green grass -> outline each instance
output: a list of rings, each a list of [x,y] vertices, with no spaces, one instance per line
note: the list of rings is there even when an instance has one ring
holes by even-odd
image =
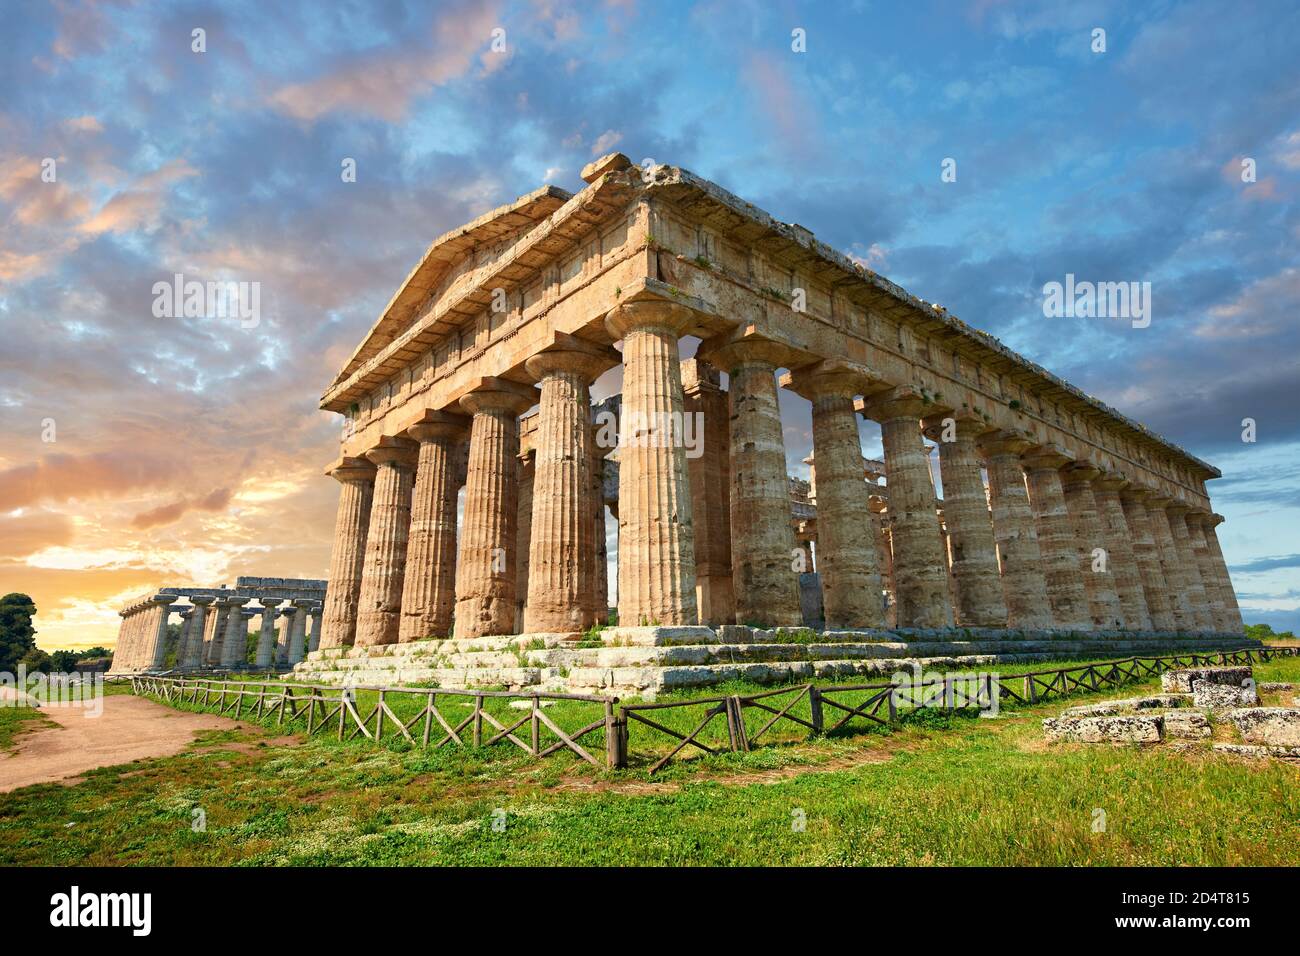
[[[317,737],[283,747],[263,728],[210,732],[182,755],[91,772],[79,786],[42,785],[0,796],[0,863],[6,864],[647,864],[852,864],[1295,865],[1300,862],[1300,766],[1228,758],[1205,751],[1043,745],[1039,720],[1077,701],[1127,695],[1159,686],[1149,680],[1130,688],[1013,710],[992,721],[942,713],[920,713],[893,730],[811,741],[792,739],[750,752],[688,760],[651,779],[643,763],[624,773],[593,769],[566,754],[536,762],[515,748],[431,751]],[[1256,679],[1300,681],[1300,658],[1255,665]],[[206,813],[207,831],[191,830],[196,807]],[[1106,813],[1106,832],[1091,832],[1098,808]],[[504,811],[504,832],[492,829],[496,810]]]
[[[0,753],[6,753],[14,750],[20,736],[50,722],[41,714],[39,709],[25,706],[15,706],[7,704],[0,707]]]

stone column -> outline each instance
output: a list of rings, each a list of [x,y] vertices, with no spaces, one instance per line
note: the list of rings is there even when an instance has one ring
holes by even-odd
[[[215,612],[212,633],[208,646],[205,660],[208,666],[215,667],[221,666],[226,631],[231,608],[231,598],[225,595],[215,598]]]
[[[1208,513],[1190,512],[1185,516],[1190,542],[1205,593],[1210,619],[1210,630],[1222,633],[1227,633],[1225,617],[1225,601],[1217,572],[1211,557],[1204,529],[1204,521],[1210,517]]]
[[[736,609],[732,567],[730,500],[730,457],[728,395],[720,386],[719,371],[709,363],[697,358],[681,362],[686,413],[694,423],[693,436],[698,444],[697,453],[687,455],[695,536],[695,559],[697,604],[701,623],[714,626],[735,623]]]
[[[287,662],[291,667],[304,660],[306,649],[306,623],[308,615],[316,607],[316,602],[311,601],[295,600],[294,604],[298,612],[292,616],[292,627],[289,633],[289,640],[287,652]]]
[[[454,473],[456,446],[467,438],[469,421],[465,416],[429,411],[423,421],[407,429],[407,436],[419,443],[418,460],[414,480],[404,579],[401,590],[401,614],[398,634],[400,643],[434,637],[450,637],[455,600],[455,582],[458,490]]]
[[[1218,514],[1211,514],[1204,528],[1207,544],[1213,564],[1220,580],[1224,602],[1224,628],[1227,633],[1244,634],[1244,625],[1235,593],[1221,547],[1217,537],[1216,526],[1225,520],[1223,516]]]
[[[378,446],[366,452],[366,456],[377,468],[359,597],[355,644],[360,647],[398,643],[402,608],[402,591],[405,575],[417,443],[405,438],[383,438]]]
[[[517,478],[518,498],[516,514],[516,542],[514,552],[516,560],[516,613],[514,631],[521,634],[527,631],[526,621],[532,524],[533,492],[535,477],[535,455],[533,449],[527,449],[518,456]]]
[[[289,666],[289,659],[294,627],[294,618],[300,613],[299,608],[292,604],[288,604],[280,610],[280,624],[276,642],[275,657],[276,665],[282,667]]]
[[[1021,455],[1033,445],[1025,436],[1007,431],[984,434],[978,441],[978,447],[985,460],[988,476],[989,499],[995,544],[999,561],[1004,598],[1008,611],[1008,627],[1022,629],[1040,629],[1053,627],[1054,619],[1048,596],[1042,554],[1027,491]]]
[[[178,611],[181,621],[179,637],[173,669],[178,671],[182,668],[187,650],[188,644],[191,639],[194,609],[190,607]]]
[[[168,624],[172,606],[176,600],[175,596],[159,595],[152,599],[155,609],[155,618],[153,630],[149,637],[148,649],[145,656],[146,666],[152,670],[162,670],[165,665],[166,639]]]
[[[1071,523],[1074,530],[1073,545],[1080,576],[1083,582],[1093,629],[1101,630],[1123,629],[1126,624],[1112,570],[1107,538],[1093,492],[1093,480],[1100,476],[1100,470],[1085,462],[1075,461],[1062,468],[1062,487]],[[1105,561],[1099,565],[1097,558],[1103,556]]]
[[[537,389],[501,379],[485,379],[480,389],[460,398],[461,406],[472,414],[462,536],[457,565],[456,587],[455,636],[461,638],[514,633],[516,613],[516,568],[517,474],[519,447],[518,416],[537,401]]]
[[[873,533],[877,551],[877,566],[880,571],[883,594],[883,622],[886,627],[896,627],[893,568],[893,557],[890,531],[888,526],[887,503],[883,496],[873,493],[869,498]]]
[[[595,548],[592,494],[592,432],[590,418],[590,385],[600,374],[619,363],[617,351],[567,336],[562,344],[526,359],[525,370],[539,382],[541,394],[538,418],[530,543],[526,628],[530,632],[584,631],[597,622],[597,611],[593,605]]]
[[[355,640],[358,601],[360,592],[373,495],[375,465],[363,458],[348,458],[328,473],[341,484],[324,612],[322,636],[322,646],[329,648],[351,646]]]
[[[645,300],[621,304],[606,316],[606,327],[612,337],[623,341],[623,385],[620,434],[618,603],[620,626],[697,624],[696,585],[691,499],[686,452],[679,429],[684,409],[678,338],[695,323],[690,310],[665,301]]]
[[[221,651],[220,666],[225,669],[233,669],[246,666],[246,621],[242,614],[243,605],[247,604],[251,599],[250,597],[234,596],[226,599],[228,606],[225,631]]]
[[[1119,496],[1127,526],[1131,535],[1132,547],[1141,581],[1142,590],[1152,629],[1159,632],[1173,632],[1176,627],[1170,604],[1170,597],[1161,561],[1161,557],[1145,502],[1150,495],[1148,490],[1128,484],[1120,490]]]
[[[1206,592],[1193,548],[1186,517],[1191,508],[1182,503],[1176,501],[1165,509],[1173,541],[1182,568],[1195,630],[1202,633],[1214,632],[1214,625]]]
[[[847,630],[882,627],[885,623],[876,540],[866,532],[871,526],[870,491],[864,479],[862,450],[854,398],[863,389],[861,374],[824,362],[790,376],[791,388],[812,402],[813,447],[816,472],[817,528],[817,569],[821,578],[826,630]]]
[[[1173,503],[1173,499],[1156,495],[1147,499],[1146,507],[1169,598],[1170,612],[1174,622],[1174,630],[1189,633],[1196,631],[1196,619],[1190,603],[1190,592],[1183,565],[1174,542],[1167,510]]]
[[[608,556],[604,490],[604,472],[605,460],[603,451],[595,447],[595,431],[593,430],[592,490],[590,502],[593,510],[593,530],[595,550],[592,602],[599,625],[606,625],[608,618],[609,601],[608,590]]]
[[[276,638],[275,623],[277,612],[277,606],[282,603],[282,599],[259,598],[262,608],[262,618],[254,666],[258,669],[270,669],[275,663]]]
[[[1060,446],[1049,444],[1033,448],[1021,458],[1026,474],[1031,508],[1034,514],[1049,602],[1052,608],[1054,626],[1061,628],[1087,631],[1092,627],[1085,587],[1073,545],[1075,534],[1065,500],[1059,469],[1073,459],[1071,454]]]
[[[881,424],[892,535],[897,622],[899,627],[934,628],[953,626],[953,614],[949,597],[947,560],[941,545],[937,508],[927,450],[922,440],[920,420],[928,404],[914,386],[900,386],[874,397],[864,405],[866,415]]]
[[[316,652],[320,647],[323,610],[321,602],[314,602],[309,614],[308,637],[308,652]]]
[[[1114,582],[1126,627],[1131,630],[1149,631],[1153,629],[1140,567],[1136,552],[1135,531],[1131,529],[1121,501],[1121,491],[1130,484],[1121,474],[1103,473],[1093,483],[1093,493],[1103,530],[1108,556],[1108,566]]]
[[[204,638],[209,614],[208,608],[215,598],[205,595],[198,595],[188,598],[194,606],[193,615],[190,624],[190,635],[186,645],[184,657],[178,664],[183,670],[198,670],[203,664]]]
[[[1007,627],[1008,615],[989,505],[976,448],[977,437],[989,430],[988,425],[976,414],[959,411],[948,415],[936,415],[926,421],[926,435],[938,445],[944,504],[943,509],[956,593],[955,608],[957,625],[964,626]]]

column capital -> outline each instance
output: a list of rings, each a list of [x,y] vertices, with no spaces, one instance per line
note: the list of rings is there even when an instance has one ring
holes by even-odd
[[[409,439],[396,437],[385,436],[380,439],[379,444],[364,453],[365,458],[372,462],[375,466],[390,465],[397,467],[414,467],[418,447],[417,443]]]
[[[375,464],[363,457],[344,457],[327,469],[326,474],[342,483],[373,480],[375,473]]]
[[[1019,456],[1035,445],[1034,439],[1029,434],[1013,430],[995,430],[982,435],[977,438],[977,446],[982,455],[986,458],[1002,454],[1007,454]]]
[[[881,386],[881,381],[864,366],[842,360],[826,359],[783,374],[777,384],[811,401],[822,396],[838,396],[851,398]]]
[[[1213,529],[1226,520],[1225,516],[1217,513],[1211,513],[1207,519],[1207,528]]]
[[[148,603],[155,605],[165,605],[169,606],[178,602],[178,596],[172,595],[157,594],[149,598]]]
[[[1122,472],[1102,471],[1094,480],[1094,484],[1099,490],[1121,492],[1132,484]]]
[[[1063,483],[1067,485],[1090,484],[1102,474],[1101,470],[1089,462],[1085,461],[1071,461],[1062,466],[1061,473]]]
[[[606,371],[621,363],[621,356],[615,349],[584,340],[572,335],[557,335],[557,341],[553,346],[528,358],[525,362],[525,368],[529,375],[540,380],[557,373],[568,373],[580,375],[589,384]]]
[[[1208,512],[1197,510],[1190,510],[1185,517],[1189,524],[1194,524],[1198,526],[1205,527],[1213,516]]]
[[[908,384],[899,386],[863,399],[857,410],[866,417],[881,423],[903,419],[912,419],[918,422],[923,416],[936,410],[935,403],[916,386]]]
[[[253,598],[247,596],[236,595],[226,599],[228,606],[235,607],[241,607],[250,602]]]
[[[1163,493],[1147,490],[1148,497],[1146,503],[1147,507],[1163,510],[1170,508],[1176,501]]]
[[[460,406],[470,413],[508,412],[516,417],[538,402],[540,395],[535,387],[496,377],[487,377],[479,380],[477,387],[460,398]]]
[[[291,603],[279,609],[282,616],[289,616],[295,614],[299,609],[299,607]]]
[[[686,306],[670,301],[650,298],[620,303],[606,314],[605,325],[608,332],[615,340],[622,339],[630,332],[643,329],[656,330],[679,337],[696,325],[696,315]]]
[[[1191,507],[1181,501],[1174,499],[1167,507],[1168,513],[1172,515],[1188,515],[1192,511]]]
[[[1051,442],[1036,445],[1021,456],[1022,464],[1027,471],[1042,471],[1047,470],[1058,471],[1064,466],[1074,460],[1073,453],[1062,446]]]
[[[1140,485],[1131,482],[1120,489],[1120,493],[1121,499],[1128,500],[1134,500],[1146,503],[1149,503],[1149,499],[1153,497],[1155,493],[1150,489]]]
[[[470,418],[464,415],[443,411],[427,410],[421,419],[407,428],[405,432],[406,437],[421,443],[441,439],[467,439],[470,425]]]
[[[260,605],[265,609],[275,609],[278,605],[282,603],[284,599],[276,598],[258,598]]]
[[[206,606],[212,604],[215,599],[215,597],[211,595],[196,595],[192,596],[188,596],[188,600],[193,604],[197,606]]]
[[[777,336],[763,331],[753,324],[748,324],[735,331],[716,336],[702,343],[698,352],[707,361],[730,374],[740,366],[766,366],[774,370],[779,367],[791,367],[808,365],[813,356]]]
[[[993,430],[987,421],[976,412],[968,408],[958,410],[938,411],[925,417],[922,422],[923,431],[926,437],[939,443],[947,421],[953,420],[956,436],[959,440],[972,439],[979,440],[980,436]]]

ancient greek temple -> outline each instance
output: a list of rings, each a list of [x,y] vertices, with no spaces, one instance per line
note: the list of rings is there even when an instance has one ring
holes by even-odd
[[[589,164],[577,195],[547,186],[435,239],[325,393],[320,406],[345,417],[340,456],[327,468],[340,490],[319,657],[393,654],[389,647],[435,638],[465,641],[510,635],[573,635],[606,618],[606,506],[617,518],[616,618],[625,643],[709,643],[713,635],[802,625],[810,617],[799,585],[814,556],[825,632],[890,630],[901,640],[974,628],[984,635],[1083,636],[1164,635],[1164,644],[1242,635],[1242,621],[1219,543],[1206,483],[1221,472],[930,303],[713,184],[675,166],[636,167],[618,153]],[[781,388],[812,403],[813,481],[792,496],[778,404]],[[599,375],[621,363],[623,391],[612,407],[593,407],[589,389]],[[862,420],[879,426],[884,461],[863,460]],[[693,359],[681,359],[682,339],[699,340]]]
[[[118,612],[122,619],[110,673],[258,669],[290,668],[319,646],[326,581],[311,579],[294,579],[240,576],[233,588],[159,587],[131,600]],[[180,633],[173,660],[168,660],[167,633],[174,616],[179,621]],[[248,660],[250,622],[257,622],[259,636],[252,662]]]

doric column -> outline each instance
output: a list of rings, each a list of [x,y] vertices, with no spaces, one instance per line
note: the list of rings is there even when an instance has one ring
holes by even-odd
[[[146,664],[150,670],[162,670],[165,665],[166,641],[168,622],[172,606],[176,601],[175,597],[167,595],[158,595],[152,599],[155,609],[155,617],[153,630],[149,637],[148,649],[146,653]]]
[[[952,627],[953,615],[949,597],[947,560],[943,550],[928,453],[922,439],[920,420],[928,405],[917,388],[902,385],[866,401],[863,413],[881,424],[892,535],[897,626],[924,628]]]
[[[976,447],[977,437],[989,430],[988,426],[977,414],[959,411],[948,415],[936,415],[926,421],[926,435],[938,446],[943,494],[943,510],[956,593],[956,623],[961,626],[1006,627],[1008,622],[1008,611],[1001,578],[990,510]]]
[[[522,449],[518,457],[515,561],[516,565],[516,611],[514,631],[518,633],[526,633],[526,618],[532,524],[533,492],[535,477],[535,449]]]
[[[590,502],[593,514],[594,556],[592,604],[596,612],[597,624],[602,625],[607,623],[609,606],[608,587],[608,559],[607,534],[605,514],[604,477],[605,460],[603,451],[595,446],[596,433],[593,428],[592,489]]]
[[[457,534],[457,488],[454,472],[455,447],[468,437],[468,417],[440,412],[428,412],[423,421],[407,429],[406,435],[419,444],[412,496],[404,580],[401,591],[400,642],[408,642],[432,637],[449,638],[455,602],[455,577]]]
[[[1074,533],[1073,544],[1079,571],[1085,588],[1092,627],[1103,630],[1123,629],[1126,624],[1111,565],[1108,537],[1105,532],[1093,491],[1093,481],[1100,476],[1100,470],[1088,463],[1076,461],[1062,467],[1062,487]],[[1097,570],[1095,553],[1102,550],[1105,559],[1101,570]]]
[[[1224,614],[1223,625],[1226,633],[1242,634],[1244,630],[1244,626],[1235,592],[1221,547],[1217,537],[1216,526],[1225,520],[1223,516],[1218,514],[1211,514],[1205,525],[1204,530],[1212,561],[1220,581],[1224,603]]]
[[[456,572],[455,637],[463,638],[514,633],[516,613],[516,566],[517,476],[519,445],[518,416],[538,400],[533,387],[500,379],[484,379],[479,389],[461,398],[461,405],[472,417],[462,534]]]
[[[287,653],[287,662],[291,667],[305,659],[306,649],[306,627],[308,615],[317,607],[317,602],[306,600],[294,600],[294,604],[297,608],[297,612],[292,618],[292,628],[289,634],[289,641]]]
[[[307,648],[310,653],[318,650],[320,645],[323,610],[321,602],[314,602],[308,616],[308,643]]]
[[[1206,602],[1210,618],[1210,630],[1222,633],[1226,633],[1225,620],[1225,602],[1220,581],[1209,550],[1203,522],[1211,516],[1207,513],[1192,511],[1185,516],[1191,546],[1206,596]]]
[[[1093,483],[1093,494],[1102,526],[1108,557],[1108,568],[1113,578],[1126,627],[1131,630],[1149,631],[1153,629],[1135,543],[1136,531],[1130,527],[1120,496],[1129,483],[1123,475],[1103,472]]]
[[[1120,501],[1131,537],[1132,547],[1141,581],[1142,590],[1152,630],[1171,633],[1176,627],[1170,604],[1170,597],[1150,516],[1147,511],[1146,500],[1150,495],[1149,490],[1128,484],[1119,491]]]
[[[252,598],[241,596],[227,597],[228,609],[226,619],[226,626],[221,651],[220,666],[225,669],[242,668],[246,663],[246,653],[247,623],[242,613],[243,608]]]
[[[661,625],[693,625],[697,623],[694,540],[687,458],[680,428],[684,409],[678,338],[693,325],[693,314],[685,308],[668,302],[647,300],[622,303],[605,317],[610,336],[623,341],[623,385],[620,432],[618,597],[621,626]]]
[[[177,612],[181,618],[179,637],[173,669],[179,671],[182,667],[187,650],[187,646],[191,638],[194,609],[191,607],[182,609]]]
[[[877,550],[877,566],[880,571],[884,605],[883,620],[886,627],[896,627],[894,575],[893,571],[893,557],[886,498],[878,494],[871,494],[869,500],[873,532]]]
[[[566,336],[559,345],[526,359],[525,368],[538,381],[541,393],[537,427],[532,517],[530,535],[526,629],[530,632],[584,631],[597,621],[597,611],[593,605],[595,548],[592,496],[592,432],[590,418],[590,385],[599,375],[619,362],[616,350]]]
[[[1033,445],[1025,436],[1001,430],[980,436],[977,447],[985,460],[988,476],[989,499],[995,543],[999,561],[1004,598],[1008,611],[1008,627],[1034,629],[1053,627],[1054,619],[1048,596],[1041,549],[1027,490],[1021,455]]]
[[[864,479],[862,450],[854,399],[863,389],[863,375],[836,363],[823,362],[790,376],[789,387],[812,402],[813,444],[816,475],[817,525],[817,567],[821,579],[826,630],[844,630],[881,627],[885,624],[876,540],[866,532],[871,526],[870,491]],[[785,505],[788,523],[789,503]]]
[[[1049,600],[1053,613],[1053,622],[1056,627],[1087,631],[1092,627],[1085,587],[1074,546],[1075,533],[1065,500],[1059,468],[1072,460],[1072,455],[1060,446],[1050,444],[1035,447],[1021,458],[1025,469],[1031,508],[1034,515]]]
[[[1195,614],[1191,607],[1190,589],[1186,576],[1186,571],[1175,544],[1167,509],[1174,503],[1172,498],[1156,495],[1147,499],[1146,507],[1169,597],[1170,611],[1174,621],[1174,631],[1193,632],[1197,630]]]
[[[355,646],[371,646],[397,643],[399,637],[414,475],[418,445],[409,439],[384,437],[378,446],[366,452],[366,456],[377,468],[358,602]]]
[[[686,415],[691,416],[697,448],[688,457],[694,531],[697,604],[701,623],[715,626],[736,622],[736,607],[732,568],[730,498],[730,453],[728,395],[720,386],[718,370],[698,357],[681,362]]]
[[[277,612],[277,606],[282,603],[282,599],[259,598],[262,608],[262,616],[254,666],[258,669],[267,669],[273,666],[275,661],[276,640],[275,623]]]
[[[1171,533],[1177,554],[1182,567],[1187,589],[1190,608],[1194,621],[1194,630],[1205,633],[1214,631],[1206,589],[1201,579],[1201,573],[1192,544],[1186,517],[1191,508],[1181,502],[1176,501],[1166,509]]]
[[[275,650],[275,661],[277,666],[283,667],[288,666],[294,628],[294,620],[300,612],[299,608],[292,604],[287,604],[280,610],[279,625]]]
[[[337,512],[322,630],[322,646],[329,648],[351,646],[355,640],[358,604],[366,549],[366,542],[372,506],[375,466],[365,458],[348,458],[328,473],[340,483],[340,497]]]
[[[231,608],[231,596],[223,595],[215,598],[215,611],[211,637],[208,644],[205,661],[210,667],[217,667],[221,666],[226,631]]]
[[[194,606],[193,614],[190,624],[190,631],[183,658],[178,662],[181,669],[188,670],[195,670],[201,667],[203,661],[204,639],[209,613],[208,609],[214,600],[213,596],[199,595],[188,598]]]

